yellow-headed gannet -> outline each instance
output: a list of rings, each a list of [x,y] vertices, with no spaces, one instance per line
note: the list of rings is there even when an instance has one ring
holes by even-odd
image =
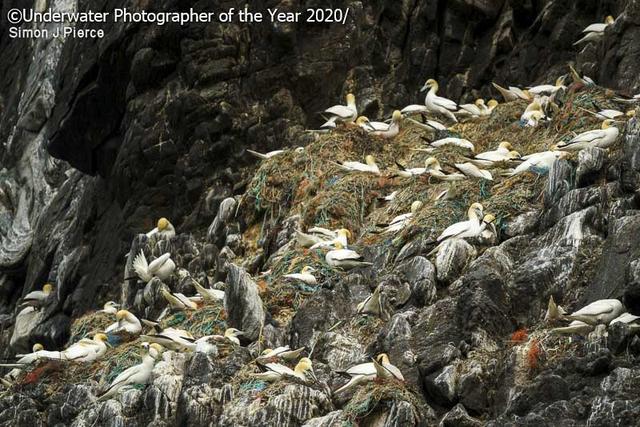
[[[607,148],[614,144],[618,137],[619,131],[617,127],[612,126],[613,120],[607,119],[602,122],[602,128],[581,133],[570,140],[566,142],[561,142],[557,144],[557,149],[568,150],[579,150],[590,147]]]
[[[569,315],[565,316],[566,319],[573,320],[579,320],[591,325],[602,324],[607,324],[620,315],[625,312],[625,308],[619,300],[615,299],[604,299],[602,300],[598,300],[591,303],[579,310]]]
[[[363,257],[353,250],[348,249],[344,249],[342,243],[336,243],[336,249],[330,251],[325,255],[325,259],[328,265],[334,268],[339,268],[345,270],[365,266],[369,266],[373,265],[372,263],[363,261]]]
[[[134,335],[139,335],[142,330],[142,326],[139,319],[134,315],[130,312],[126,310],[121,310],[116,313],[116,322],[111,325],[105,329],[105,333],[117,334],[123,332]]]
[[[528,90],[523,90],[517,87],[511,86],[507,89],[495,83],[491,84],[499,91],[503,98],[507,102],[521,99],[527,101],[531,101],[532,97]]]
[[[574,43],[574,46],[583,43],[600,40],[604,34],[606,28],[615,22],[615,19],[611,16],[607,16],[604,23],[595,23],[588,26],[582,32],[587,34],[584,37]]]
[[[440,139],[429,143],[430,146],[438,148],[442,147],[446,145],[452,145],[468,149],[473,152],[476,150],[472,142],[462,138],[452,137],[448,137],[446,138]]]
[[[15,380],[20,374],[24,368],[40,360],[47,359],[60,359],[60,351],[49,351],[45,350],[41,343],[35,343],[32,348],[32,353],[20,354],[16,355],[17,360],[13,363],[8,363],[0,364],[0,367],[4,367],[15,368],[5,375],[5,378]]]
[[[436,95],[439,88],[437,81],[433,79],[428,79],[425,84],[421,89],[421,92],[427,90],[428,90],[425,100],[425,104],[430,112],[445,116],[455,122],[458,122],[455,116],[452,112],[457,110],[457,104],[452,100],[442,97]]]
[[[495,108],[499,105],[499,102],[498,101],[494,99],[491,99],[487,102],[486,107],[484,114],[486,116],[491,115],[491,114]]]
[[[254,156],[255,157],[262,159],[269,159],[285,152],[285,150],[276,150],[265,153],[260,153],[253,150],[247,149],[245,149],[246,152]]]
[[[286,366],[276,363],[267,363],[263,365],[265,372],[257,373],[253,374],[254,377],[267,382],[273,382],[285,377],[293,377],[306,382],[310,380],[315,380],[315,375],[313,372],[312,362],[309,358],[303,357],[297,364],[293,370]]]
[[[380,290],[380,286],[378,286],[371,295],[357,305],[357,314],[365,314],[374,315],[380,317],[384,320],[388,319],[388,314],[385,309],[384,304],[384,298]]]
[[[528,171],[541,175],[547,174],[549,170],[554,162],[559,159],[563,159],[567,157],[569,153],[562,151],[544,151],[546,152],[536,153],[523,157],[524,161],[511,172],[507,173],[510,176],[516,175]]]
[[[179,310],[196,310],[199,306],[197,302],[181,293],[173,293],[162,287],[161,293],[172,309]]]
[[[377,356],[377,358],[372,361],[376,370],[376,377],[382,379],[395,379],[400,381],[404,381],[403,375],[399,369],[394,365],[390,363],[388,356],[384,353]]]
[[[613,325],[617,323],[622,323],[627,325],[633,332],[640,330],[640,326],[637,322],[640,318],[640,316],[634,315],[630,313],[625,312],[611,321],[609,324],[609,326]]]
[[[595,84],[594,80],[589,77],[584,75],[581,78],[580,76],[576,70],[574,69],[572,65],[569,65],[570,73],[574,82],[574,83],[581,84],[587,86],[591,86],[595,85]]]
[[[552,294],[549,299],[548,306],[545,316],[544,320],[547,321],[563,320],[565,315],[567,314],[563,308],[555,303],[553,296]]]
[[[554,85],[547,84],[539,85],[532,87],[528,88],[529,93],[536,95],[540,95],[544,94],[551,95],[555,94],[559,89],[566,90],[564,83],[566,76],[560,76],[556,81]]]
[[[309,248],[316,244],[324,242],[334,240],[337,236],[337,230],[327,230],[321,227],[315,227],[308,229],[308,234],[296,229],[296,240],[299,245],[306,248]]]
[[[521,116],[520,121],[526,125],[524,126],[536,126],[538,121],[545,117],[541,104],[538,100],[535,100],[527,106],[525,110]]]
[[[486,170],[480,169],[475,165],[471,162],[467,162],[463,163],[454,163],[455,167],[462,173],[468,177],[473,178],[477,178],[489,180],[493,180],[492,174]]]
[[[365,163],[354,161],[340,161],[336,162],[340,167],[342,169],[346,171],[372,173],[380,175],[380,171],[375,161],[375,158],[371,155],[367,155],[365,158]]]
[[[294,273],[286,274],[282,277],[292,280],[300,281],[308,285],[317,285],[317,280],[312,273],[316,271],[313,267],[309,266],[304,266],[300,272],[301,273]]]
[[[445,173],[441,167],[439,162],[436,158],[432,158],[434,160],[430,164],[427,169],[428,174],[433,178],[443,181],[456,181],[465,179],[467,177],[463,174],[459,173]]]
[[[460,109],[456,114],[477,117],[487,115],[487,107],[483,99],[478,99],[472,104],[463,104],[459,105]]]
[[[491,167],[496,163],[512,160],[521,157],[518,152],[513,150],[511,143],[504,141],[499,144],[497,149],[480,153],[471,158],[464,158],[479,167]]]
[[[170,277],[175,268],[175,264],[171,258],[170,253],[166,253],[155,259],[149,265],[143,251],[141,251],[135,258],[133,262],[133,267],[135,272],[142,281],[146,283],[150,281],[153,277],[157,277],[161,280],[164,281]]]
[[[324,240],[315,244],[310,247],[310,249],[313,249],[325,247],[335,247],[336,244],[339,243],[344,247],[348,247],[348,239],[351,238],[351,232],[347,229],[338,229],[336,233],[336,237],[331,240]]]
[[[481,219],[483,216],[483,206],[479,203],[475,202],[470,206],[467,212],[468,220],[456,223],[446,228],[437,239],[438,243],[450,238],[457,238],[476,237],[481,231]]]
[[[419,168],[407,168],[403,165],[396,161],[395,162],[399,169],[397,175],[405,178],[422,175],[428,172],[430,168],[434,166],[438,162],[434,157],[430,157],[425,160],[425,167]]]
[[[59,353],[59,356],[52,357],[52,359],[81,362],[92,362],[102,357],[106,353],[108,337],[102,333],[97,333],[92,339],[84,338]]]
[[[149,344],[148,352],[143,358],[141,363],[133,366],[123,371],[114,379],[109,387],[98,399],[98,401],[102,401],[107,400],[116,395],[122,388],[140,384],[147,384],[150,380],[152,371],[156,361],[160,359],[163,350],[162,346],[156,343]]]
[[[170,350],[177,351],[193,351],[196,347],[196,341],[192,334],[185,330],[172,328],[172,327],[161,329],[155,325],[156,331],[145,335],[140,335],[140,340],[159,344]]]
[[[392,119],[387,129],[374,130],[370,133],[387,139],[393,138],[399,134],[400,130],[401,123],[403,119],[403,117],[400,111],[395,110],[392,115]]]
[[[147,233],[146,236],[149,238],[157,234],[157,238],[162,239],[170,239],[176,236],[176,232],[174,226],[164,217],[158,220],[156,227]]]
[[[337,122],[343,122],[350,123],[357,119],[357,113],[356,100],[353,94],[349,93],[346,96],[347,105],[336,105],[324,110],[323,115],[329,117],[327,121],[322,126],[322,128],[326,128]]]
[[[263,350],[256,360],[260,364],[271,362],[275,360],[280,359],[289,361],[297,359],[305,349],[305,347],[301,347],[295,350],[290,350],[290,346],[284,346],[273,349],[266,348],[268,349]]]
[[[577,335],[586,336],[594,330],[594,326],[583,322],[578,320],[573,320],[568,326],[564,327],[559,327],[551,329],[551,333],[566,335]]]
[[[98,311],[108,314],[116,314],[120,305],[113,301],[108,301],[108,302],[104,304],[103,309]]]
[[[30,307],[34,307],[34,309],[38,309],[44,305],[52,293],[54,289],[52,285],[47,282],[43,287],[41,291],[33,291],[24,296],[20,304],[20,308]]]
[[[423,206],[423,202],[419,201],[414,201],[411,205],[410,212],[396,216],[389,223],[385,225],[387,227],[381,232],[386,233],[394,233],[400,231],[408,225],[413,217]]]
[[[389,124],[384,122],[371,121],[365,116],[359,116],[356,120],[356,124],[363,129],[368,132],[389,130]]]
[[[210,288],[206,288],[199,283],[195,280],[192,281],[196,290],[202,297],[206,301],[212,302],[216,302],[223,301],[226,293],[222,290],[214,289]]]

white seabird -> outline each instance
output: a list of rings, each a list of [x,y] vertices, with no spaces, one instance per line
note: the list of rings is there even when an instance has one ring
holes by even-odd
[[[133,366],[123,371],[114,379],[109,387],[98,399],[98,401],[102,401],[107,400],[116,395],[122,388],[140,384],[145,384],[149,382],[153,368],[157,360],[159,360],[163,350],[161,345],[155,343],[149,344],[148,352],[143,358],[141,363]]]
[[[282,277],[292,280],[300,281],[308,285],[317,285],[317,280],[312,273],[316,271],[313,267],[309,266],[304,266],[300,272],[301,273],[294,273],[286,274]]]
[[[0,364],[1,367],[15,368],[5,375],[5,379],[15,380],[20,374],[24,368],[40,360],[47,359],[60,359],[60,351],[49,351],[45,350],[41,343],[37,343],[33,345],[31,353],[21,354],[16,355],[17,360],[13,363],[6,363]]]
[[[562,307],[556,304],[552,294],[549,299],[548,306],[544,319],[546,321],[562,320],[567,313],[565,311]]]
[[[493,82],[492,81],[492,85],[499,91],[503,98],[506,102],[520,100],[530,101],[532,98],[531,92],[530,94],[528,90],[523,90],[517,87],[511,86],[507,89]]]
[[[381,131],[385,131],[389,129],[390,124],[388,123],[375,121],[371,121],[365,116],[359,116],[356,120],[356,124],[366,131],[368,132]]]
[[[468,177],[473,178],[477,178],[484,179],[492,181],[493,179],[492,174],[486,170],[480,169],[475,165],[471,162],[466,162],[464,163],[454,163],[455,167],[462,173]]]
[[[157,234],[157,238],[165,240],[175,237],[176,233],[174,226],[167,220],[168,219],[163,217],[158,220],[156,227],[147,233],[145,234],[149,239]]]
[[[214,289],[210,288],[206,288],[199,283],[194,279],[192,279],[195,288],[198,293],[202,296],[205,301],[214,302],[219,302],[224,300],[225,294],[223,290]]]
[[[468,149],[473,152],[475,151],[475,147],[473,143],[463,138],[451,137],[440,139],[429,143],[430,146],[438,148],[442,147],[446,145],[452,145]]]
[[[467,116],[471,116],[472,118],[476,118],[482,116],[487,115],[488,109],[483,99],[478,99],[472,104],[463,104],[459,105],[460,109],[456,114]]]
[[[577,335],[586,336],[594,330],[594,326],[583,322],[578,320],[573,320],[568,326],[564,327],[559,327],[551,329],[551,332],[556,334],[571,335]]]
[[[426,173],[433,167],[439,167],[439,165],[434,157],[430,157],[425,160],[425,167],[407,168],[398,162],[395,162],[399,169],[397,175],[405,178],[422,175]]]
[[[378,377],[382,379],[393,378],[404,382],[404,377],[398,368],[391,364],[388,357],[385,353],[377,355],[376,359],[371,362],[358,364],[344,371],[340,371],[337,373],[349,375],[351,378],[347,383],[334,391],[334,395],[352,388],[358,385],[375,380]]]
[[[271,362],[275,359],[280,359],[289,361],[297,359],[305,349],[305,347],[301,347],[291,351],[289,346],[283,346],[272,349],[266,348],[268,349],[263,350],[256,360],[259,364]]]
[[[346,96],[347,105],[335,105],[323,111],[324,115],[329,117],[327,121],[320,127],[323,128],[331,127],[331,125],[340,122],[350,123],[357,119],[357,113],[356,100],[353,94],[349,93]]]
[[[566,142],[561,142],[557,144],[557,149],[568,150],[579,150],[590,147],[607,148],[614,144],[618,137],[619,133],[618,128],[612,125],[615,121],[607,119],[602,122],[602,128],[581,133],[570,140]]]
[[[353,172],[362,172],[369,173],[380,174],[380,171],[375,161],[375,158],[371,155],[367,155],[365,158],[365,163],[354,161],[337,161],[336,164],[343,170]]]
[[[410,212],[404,214],[398,215],[392,219],[389,223],[385,225],[387,227],[381,232],[386,233],[394,233],[400,231],[408,225],[415,214],[422,208],[423,204],[421,201],[414,201],[411,205]]]
[[[335,247],[336,243],[340,243],[345,249],[348,245],[348,239],[351,238],[351,232],[347,229],[343,229],[336,230],[336,237],[330,240],[323,240],[311,246],[310,249],[313,249],[327,247]]]
[[[175,264],[171,258],[171,253],[166,253],[157,258],[150,263],[148,263],[143,251],[141,250],[139,254],[134,258],[133,265],[134,270],[138,276],[143,282],[147,283],[154,277],[158,277],[160,280],[165,281],[171,276],[175,268]]]
[[[116,314],[120,305],[114,301],[109,301],[104,304],[103,309],[98,311],[108,314]]]
[[[333,268],[338,268],[346,270],[364,266],[369,266],[373,265],[372,263],[363,261],[363,257],[353,250],[348,249],[344,249],[342,244],[336,243],[335,248],[337,249],[329,250],[325,256],[326,263]]]
[[[198,309],[199,305],[196,301],[188,297],[181,293],[174,293],[169,291],[165,288],[161,288],[161,293],[164,298],[168,302],[172,309],[179,310],[194,310]]]
[[[108,337],[102,333],[98,333],[91,339],[84,338],[59,353],[59,355],[54,355],[51,359],[60,360],[82,362],[92,362],[101,358],[106,353]]]
[[[46,283],[43,287],[41,291],[33,291],[24,296],[20,304],[20,308],[31,307],[35,309],[41,308],[46,302],[49,298],[54,290],[53,285]]]
[[[139,319],[134,315],[130,312],[126,310],[121,310],[116,313],[116,322],[111,325],[105,329],[105,333],[109,333],[114,334],[125,332],[132,335],[139,335],[142,330],[142,326]]]
[[[479,167],[492,167],[496,163],[504,162],[516,159],[521,156],[518,152],[513,150],[511,143],[504,141],[499,144],[497,149],[480,153],[471,158],[464,158]]]
[[[600,40],[603,36],[606,28],[615,22],[615,19],[611,16],[607,16],[604,23],[595,23],[590,25],[586,27],[582,32],[587,34],[573,44],[574,46],[583,43]]]
[[[404,381],[403,375],[399,369],[394,365],[390,363],[388,356],[384,352],[377,357],[378,358],[371,360],[376,370],[376,377],[383,379],[395,379],[400,381]]]
[[[177,351],[193,351],[196,347],[196,341],[192,334],[184,330],[170,327],[168,328],[161,329],[146,335],[140,335],[140,340],[159,344],[170,350]]]
[[[374,315],[380,317],[384,320],[388,319],[388,315],[385,309],[384,304],[384,298],[380,290],[380,286],[377,286],[372,294],[368,296],[365,300],[359,303],[356,310],[358,314],[367,314]]]
[[[264,381],[271,382],[276,381],[282,378],[293,377],[306,382],[310,380],[315,380],[315,375],[313,372],[312,362],[309,358],[303,357],[297,364],[293,370],[286,366],[276,363],[267,363],[263,365],[265,372],[257,373],[253,374],[254,377]]]
[[[467,212],[468,220],[456,223],[446,228],[437,239],[438,243],[450,238],[464,238],[477,236],[481,231],[481,219],[483,216],[483,206],[479,203],[475,202],[470,206]]]
[[[445,116],[455,122],[458,120],[452,112],[457,110],[457,104],[452,100],[436,95],[439,88],[437,81],[433,79],[428,79],[425,84],[421,89],[421,92],[428,90],[425,100],[425,104],[430,112]]]
[[[296,242],[301,246],[305,248],[309,248],[315,245],[323,242],[327,242],[331,241],[337,237],[337,230],[331,231],[332,235],[328,235],[324,233],[312,232],[312,229],[308,229],[308,233],[305,233],[300,230],[296,230]]]
[[[579,310],[565,317],[571,320],[579,320],[591,325],[603,324],[608,325],[613,320],[625,312],[625,308],[619,300],[615,299],[604,299],[602,300],[598,300],[591,303]]]
[[[523,157],[523,162],[507,175],[512,176],[529,171],[542,175],[548,173],[548,172],[552,165],[557,160],[567,158],[568,153],[563,151],[547,151],[543,152],[537,153]]]
[[[374,135],[387,139],[393,138],[399,134],[402,120],[404,119],[400,111],[395,110],[392,115],[392,119],[387,129],[383,129],[373,130],[371,133]]]
[[[544,95],[542,94],[552,95],[556,93],[557,91],[566,89],[566,86],[564,84],[566,76],[561,76],[556,80],[554,85],[548,84],[543,84],[528,88],[529,93],[536,95]]]
[[[274,150],[263,154],[253,150],[247,149],[245,149],[246,152],[258,158],[266,160],[284,153],[286,151],[281,149],[279,150]]]
[[[625,312],[611,321],[609,324],[609,326],[619,323],[626,324],[632,331],[636,331],[640,328],[640,324],[636,323],[640,318],[640,316],[634,315],[630,313]]]

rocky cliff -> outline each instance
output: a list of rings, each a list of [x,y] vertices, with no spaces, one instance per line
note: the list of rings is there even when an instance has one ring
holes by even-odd
[[[490,82],[525,85],[550,81],[567,71],[567,61],[601,85],[625,94],[640,93],[640,1],[465,1],[343,2],[352,12],[347,25],[273,24],[105,25],[105,39],[9,39],[5,21],[0,28],[0,141],[0,280],[1,356],[8,359],[36,342],[58,349],[92,330],[79,331],[77,320],[109,299],[120,300],[141,315],[155,315],[162,309],[150,291],[145,294],[125,274],[126,254],[142,248],[152,257],[167,249],[135,236],[150,230],[159,217],[169,217],[179,233],[170,246],[178,267],[197,279],[225,280],[235,300],[210,311],[208,333],[228,325],[246,328],[251,342],[218,357],[172,353],[156,366],[154,384],[103,404],[88,404],[98,382],[111,380],[113,371],[136,358],[114,360],[73,375],[40,373],[0,398],[0,422],[10,425],[90,424],[331,425],[348,422],[375,425],[548,425],[632,425],[637,417],[635,389],[638,342],[625,327],[612,329],[604,345],[547,338],[542,318],[550,295],[573,309],[598,298],[620,298],[630,312],[639,314],[638,190],[640,183],[638,127],[633,121],[625,127],[618,149],[610,153],[591,152],[557,163],[546,178],[496,182],[497,187],[461,187],[443,212],[457,219],[474,196],[500,215],[500,240],[493,245],[455,247],[462,265],[428,257],[426,243],[441,231],[442,222],[426,215],[419,229],[403,234],[400,240],[370,239],[370,226],[404,210],[428,183],[417,182],[389,211],[375,203],[375,196],[407,183],[350,179],[328,168],[318,177],[316,161],[329,161],[337,153],[354,160],[371,151],[392,167],[394,157],[409,162],[416,130],[407,130],[394,147],[343,130],[333,138],[316,140],[303,130],[320,124],[316,112],[336,103],[348,90],[357,94],[359,111],[378,118],[401,106],[421,101],[417,91],[428,77],[438,78],[447,97],[463,100],[493,95]],[[333,390],[342,380],[333,372],[385,351],[405,375],[407,385],[373,383],[351,395],[334,397],[323,387],[292,383],[268,386],[250,379],[251,364],[261,346],[307,346],[320,382]],[[318,253],[298,251],[290,245],[294,228],[319,224],[348,227],[373,267],[345,275],[326,270]],[[548,143],[597,124],[578,108],[616,106],[607,92],[574,87],[561,106],[571,119],[561,116],[546,126],[540,143]],[[518,129],[500,133],[516,121],[515,106],[504,106],[489,124],[457,131],[479,137],[483,149],[509,135],[517,149],[531,148],[539,133]],[[13,320],[21,297],[48,282],[56,284],[55,297],[33,325],[17,334]],[[355,316],[355,306],[381,284],[393,306],[386,321]],[[317,289],[286,287],[280,277],[304,263],[318,264],[323,276]],[[572,45],[583,27],[609,14],[619,17],[601,41],[577,50]],[[241,201],[236,218],[212,236],[206,235],[222,200],[231,195]],[[243,149],[266,150],[307,146],[302,158],[292,152],[256,167]],[[237,4],[163,1],[134,6],[159,11],[190,7],[205,11]],[[122,4],[55,0],[48,7],[66,11],[111,8]],[[291,8],[290,2],[252,2],[253,9]],[[169,284],[177,291],[193,291],[179,274]],[[254,281],[248,275],[272,268],[273,276]],[[21,1],[3,2],[3,16]],[[307,178],[278,172],[309,170]],[[256,294],[265,310],[256,309]]]

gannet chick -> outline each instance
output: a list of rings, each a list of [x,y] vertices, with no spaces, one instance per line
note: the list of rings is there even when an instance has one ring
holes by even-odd
[[[552,294],[549,299],[548,306],[545,316],[544,320],[548,322],[556,320],[563,320],[565,315],[567,314],[563,308],[555,303],[553,296]]]
[[[157,226],[145,235],[149,238],[157,234],[157,238],[165,240],[171,239],[171,238],[175,237],[176,233],[175,229],[171,223],[167,219],[163,217],[158,220]]]
[[[336,105],[324,110],[324,115],[330,118],[320,127],[324,128],[329,127],[333,124],[339,122],[352,123],[357,117],[357,113],[356,100],[353,94],[349,93],[346,96],[347,105]]]
[[[28,306],[34,307],[34,309],[38,309],[44,306],[47,301],[52,293],[54,289],[52,285],[47,282],[43,287],[41,291],[33,291],[24,296],[21,303],[20,308],[30,307]]]
[[[591,325],[603,324],[607,325],[614,319],[624,313],[625,309],[621,302],[616,299],[605,299],[601,300],[598,300],[591,303],[579,310],[565,317],[570,320],[579,320]]]
[[[614,144],[618,137],[619,131],[617,127],[611,126],[614,121],[609,119],[603,121],[600,129],[584,132],[576,136],[567,142],[561,142],[557,144],[557,149],[568,150],[579,150],[590,147],[607,148]]]
[[[566,76],[561,76],[556,80],[554,85],[547,84],[539,85],[532,87],[528,88],[529,93],[536,95],[540,95],[544,94],[551,95],[555,94],[557,91],[566,89],[564,83]]]
[[[331,240],[324,240],[317,243],[311,246],[310,249],[313,249],[325,247],[335,247],[336,243],[340,243],[345,249],[348,245],[348,239],[351,238],[351,232],[347,229],[338,229],[336,233],[336,237]]]
[[[111,325],[105,329],[105,333],[117,334],[118,333],[125,332],[132,335],[139,335],[142,330],[142,326],[138,318],[130,312],[126,310],[121,310],[116,313],[116,322]]]
[[[400,381],[404,381],[404,378],[401,372],[397,367],[390,363],[389,359],[387,354],[383,353],[377,356],[377,358],[372,360],[373,363],[376,370],[376,377],[382,379],[395,379]]]
[[[367,155],[365,158],[365,163],[354,161],[337,161],[336,163],[343,170],[353,172],[362,172],[369,173],[380,174],[380,170],[376,164],[375,159],[372,155]]]
[[[285,150],[276,150],[265,153],[260,153],[249,149],[245,149],[246,152],[258,158],[266,160],[279,155],[285,152]]]
[[[98,401],[102,401],[107,400],[116,395],[122,388],[140,384],[146,384],[149,382],[153,368],[157,360],[159,360],[163,351],[163,347],[156,343],[149,344],[148,352],[143,358],[141,363],[133,366],[125,370],[116,377],[108,388],[98,399]]]
[[[422,208],[423,204],[421,201],[414,201],[411,206],[409,213],[402,214],[395,217],[387,224],[385,224],[385,229],[381,232],[386,233],[395,233],[400,231],[408,225],[415,214]]]
[[[395,110],[392,115],[392,120],[390,124],[387,129],[383,130],[381,129],[372,131],[372,134],[387,139],[395,138],[399,134],[402,120],[404,119],[400,111]]]
[[[181,293],[173,293],[162,287],[161,293],[172,309],[179,310],[194,310],[198,309],[198,304],[194,301],[187,297]]]
[[[206,288],[198,283],[196,280],[193,280],[193,283],[196,290],[203,298],[205,301],[214,302],[218,302],[223,301],[225,296],[225,292],[221,290],[216,289]]]
[[[528,171],[541,175],[548,173],[553,163],[557,160],[566,158],[569,153],[562,151],[545,151],[547,152],[536,153],[532,155],[526,156],[526,159],[511,172],[507,175],[512,176]]]
[[[598,23],[592,24],[586,27],[582,32],[587,34],[582,38],[577,41],[573,44],[574,46],[583,43],[600,40],[604,34],[606,27],[607,27],[615,22],[615,19],[611,16],[607,16],[604,23]]]
[[[551,329],[551,332],[556,334],[571,335],[577,335],[586,336],[594,330],[594,326],[581,321],[575,320],[565,327],[560,327]]]
[[[287,279],[295,280],[300,281],[308,285],[317,285],[317,280],[312,273],[316,271],[313,267],[309,266],[304,266],[300,272],[301,273],[292,273],[282,276]]]
[[[464,163],[454,163],[455,167],[462,173],[468,177],[473,178],[477,178],[484,179],[492,181],[493,179],[492,175],[489,171],[477,168],[477,166],[470,162],[466,162]]]
[[[265,372],[253,374],[254,377],[267,382],[273,382],[285,377],[294,377],[305,382],[311,380],[315,380],[315,375],[313,372],[312,362],[309,358],[303,357],[298,363],[293,370],[283,365],[275,363],[269,363],[262,365],[266,370]]]
[[[284,346],[274,349],[270,349],[268,348],[262,351],[260,356],[255,360],[259,363],[267,363],[277,359],[280,359],[289,361],[297,359],[305,349],[305,347],[301,347],[295,350],[290,350],[290,346]]]
[[[517,87],[511,86],[507,89],[493,82],[492,81],[492,85],[499,91],[503,98],[507,102],[514,101],[520,99],[527,101],[531,101],[532,97],[528,90],[523,90]]]
[[[428,90],[425,100],[425,104],[430,112],[445,116],[456,123],[457,119],[452,112],[457,110],[457,104],[453,101],[443,97],[437,96],[436,94],[439,88],[437,81],[433,79],[428,79],[420,92]]]
[[[461,138],[451,137],[440,139],[429,143],[429,146],[438,148],[447,145],[452,145],[468,149],[473,152],[475,151],[475,146],[469,141],[465,139]]]
[[[477,236],[481,231],[481,219],[483,216],[483,206],[479,203],[473,203],[469,208],[467,214],[469,220],[456,223],[446,228],[437,239],[438,243],[450,238],[464,238]]]
[[[92,362],[101,358],[106,353],[108,337],[102,333],[98,333],[91,339],[84,338],[59,353],[59,357],[55,355],[51,358],[58,360],[62,360],[80,362]]]
[[[175,264],[170,257],[170,253],[165,253],[153,261],[149,265],[143,251],[140,252],[133,262],[133,266],[134,270],[138,276],[143,282],[148,283],[153,277],[157,277],[163,281],[167,280],[171,275],[175,268]]]
[[[108,314],[116,314],[120,305],[113,301],[109,301],[104,304],[103,309],[99,311]]]
[[[367,314],[377,316],[384,320],[388,320],[388,314],[385,309],[384,304],[384,297],[381,293],[380,286],[377,286],[373,293],[370,295],[363,301],[357,305],[357,314]]]
[[[344,249],[342,243],[336,243],[336,249],[330,251],[325,255],[325,259],[328,265],[334,268],[338,268],[346,270],[364,266],[369,266],[373,265],[372,263],[363,261],[363,257],[353,250],[348,249]]]

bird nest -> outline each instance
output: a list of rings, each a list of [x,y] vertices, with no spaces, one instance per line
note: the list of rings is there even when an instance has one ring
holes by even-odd
[[[104,331],[107,327],[115,322],[115,315],[111,315],[100,311],[94,311],[86,314],[74,320],[71,326],[69,343],[74,343],[83,338],[92,337],[97,333]]]
[[[217,303],[210,305],[205,305],[195,310],[181,311],[175,313],[162,321],[160,326],[167,327],[174,327],[186,330],[191,333],[194,337],[198,338],[204,336],[215,334],[223,334],[227,327],[226,320],[226,313],[221,303]]]

